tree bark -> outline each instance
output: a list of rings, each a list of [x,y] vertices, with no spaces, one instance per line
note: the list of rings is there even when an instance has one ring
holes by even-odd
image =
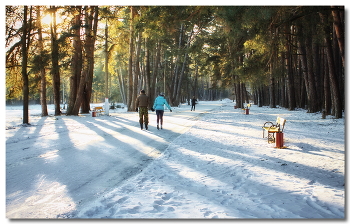
[[[82,70],[81,75],[79,78],[80,79],[79,84],[77,91],[77,95],[76,98],[72,112],[72,115],[77,115],[79,114],[79,110],[81,106],[83,99],[83,92],[85,85],[85,79],[87,74],[86,70]]]
[[[312,41],[310,36],[305,39],[306,54],[307,70],[307,79],[309,91],[308,100],[308,112],[313,113],[317,112],[318,111],[317,104],[317,95],[315,81],[314,69],[313,60]]]
[[[305,84],[307,97],[307,104],[308,112],[311,112],[311,103],[312,97],[310,85],[308,74],[309,75],[308,69],[309,70],[307,61],[307,57],[306,55],[307,53],[305,48],[305,44],[301,37],[299,37],[298,42],[298,53],[300,56],[301,65],[302,69],[302,72]]]
[[[120,91],[122,99],[123,104],[127,104],[126,97],[125,87],[123,75],[123,71],[121,66],[119,66],[119,74],[117,74],[119,84],[120,88]]]
[[[150,59],[150,51],[148,45],[148,38],[145,38],[145,79],[146,85],[145,83],[146,93],[149,97],[149,103],[148,108],[151,108],[153,105],[153,97],[151,97],[151,76]]]
[[[128,71],[128,101],[127,108],[128,106],[128,111],[133,111],[134,109],[134,104],[132,103],[133,91],[133,63],[134,45],[133,39],[134,33],[133,25],[134,11],[134,7],[132,6],[130,6],[130,14],[131,18],[130,25],[130,29],[129,48],[129,52]]]
[[[319,44],[315,41],[313,41],[312,46],[312,54],[313,62],[312,62],[314,66],[313,65],[313,69],[314,79],[313,79],[315,86],[316,95],[315,102],[315,112],[323,110],[322,109],[323,89],[322,87],[323,77],[321,72],[321,68],[323,65],[324,64],[320,63],[321,59],[320,54],[320,49]]]
[[[286,50],[286,59],[285,57],[286,63],[286,71],[287,80],[286,78],[287,85],[288,105],[288,109],[290,110],[294,110],[296,106],[295,92],[294,79],[292,65],[292,60],[291,45],[289,44],[291,36],[290,35],[286,35],[286,39],[287,39],[285,46]],[[286,26],[286,34],[288,31],[288,26]]]
[[[260,86],[258,89],[258,107],[262,107],[263,105],[263,87]]]
[[[88,25],[86,29],[86,38],[84,48],[85,46],[86,56],[86,60],[87,64],[86,69],[86,83],[83,94],[82,111],[82,113],[89,113],[90,109],[90,104],[92,92],[92,87],[94,68],[94,60],[95,44],[97,32],[98,18],[98,10],[99,12],[98,6],[91,6],[90,9],[90,16],[86,17],[86,22]]]
[[[270,81],[269,86],[269,93],[270,105],[269,103],[270,108],[276,108],[275,85],[275,78],[273,77],[272,70],[272,65],[270,65],[270,73],[269,77]]]
[[[108,87],[109,83],[109,68],[108,70],[109,58],[108,41],[108,26],[106,21],[105,32],[104,40],[105,38],[104,52],[105,62],[104,66],[105,70],[105,76],[104,91],[105,89],[104,95],[105,99],[108,99],[109,97],[109,91]]]
[[[341,53],[342,61],[343,66],[345,67],[345,54],[344,31],[344,20],[343,16],[344,6],[331,6],[332,10],[333,22],[336,33],[337,38],[339,47]]]
[[[74,27],[74,31],[73,44],[74,53],[72,57],[72,61],[70,81],[70,92],[68,104],[67,115],[79,115],[74,113],[73,112],[77,96],[79,83],[82,69],[82,45],[80,37],[81,17],[81,6],[77,6],[77,10],[79,13],[73,20],[72,27]]]
[[[181,51],[183,39],[184,28],[184,24],[182,23],[180,28],[179,39],[177,56],[175,61],[174,68],[174,72],[172,84],[174,86],[170,89],[172,89],[172,93],[169,93],[169,96],[171,96],[170,103],[173,105],[177,104],[176,100],[177,94],[177,89],[179,82],[179,63],[181,55]]]
[[[327,54],[326,53],[328,63],[329,73],[329,78],[332,96],[332,100],[334,111],[334,115],[336,119],[341,118],[342,118],[342,109],[341,102],[340,93],[335,67],[334,58],[332,49],[332,45],[330,37],[330,29],[327,23],[326,22],[326,17],[323,13],[319,13],[320,16],[322,21],[325,34],[324,41],[326,46],[326,50]]]
[[[158,40],[156,46],[155,58],[153,66],[153,72],[151,78],[151,82],[149,95],[150,99],[150,106],[153,106],[153,103],[156,96],[157,95],[156,91],[156,83],[157,77],[161,77],[162,70],[161,67],[161,48],[162,46],[161,41]]]
[[[28,23],[27,18],[28,10],[28,6],[24,6],[23,20],[23,24],[22,28],[23,30],[21,43],[22,47],[22,69],[23,89],[23,124],[29,124],[29,83],[27,71],[27,63],[28,55],[27,51],[28,49],[27,41],[30,41],[27,39],[28,33],[28,28],[27,30]]]
[[[324,108],[326,115],[330,115],[331,113],[332,106],[331,99],[331,93],[330,89],[329,78],[328,71],[329,71],[327,63],[327,59],[324,60],[325,65],[324,67],[325,71],[324,80]],[[325,54],[327,54],[326,51]]]
[[[42,63],[42,67],[40,69],[40,75],[41,79],[40,86],[40,94],[41,112],[41,116],[48,116],[47,104],[46,99],[46,75],[45,70],[44,63]],[[44,51],[42,34],[41,17],[41,6],[36,6],[37,19],[38,33],[38,54],[41,55],[41,61],[42,59],[43,51]]]
[[[138,89],[139,85],[140,87],[139,83],[142,79],[141,78],[140,58],[142,41],[141,35],[142,36],[141,32],[139,31],[137,35],[138,36],[137,41],[135,56],[134,65],[135,67],[133,77],[134,81],[133,82],[133,93],[132,103],[133,105],[136,100],[137,96],[141,89]],[[136,109],[135,107],[134,109]]]
[[[51,32],[51,46],[52,68],[51,72],[53,79],[53,86],[54,98],[55,112],[55,116],[57,116],[61,115],[60,106],[60,83],[59,62],[59,57],[58,59],[59,52],[59,48],[57,39],[56,22],[56,11],[55,7],[50,6],[52,10],[52,14],[51,15],[52,19],[53,23],[52,21],[50,28]]]
[[[180,102],[181,90],[182,80],[184,75],[187,62],[188,52],[188,50],[190,45],[191,37],[192,39],[193,29],[188,37],[186,46],[185,51],[185,55],[183,60],[182,67],[180,75],[178,82],[178,84],[175,95],[175,100],[176,104],[179,104]]]

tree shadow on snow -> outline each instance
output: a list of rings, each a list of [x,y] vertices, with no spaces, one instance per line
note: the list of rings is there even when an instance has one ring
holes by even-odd
[[[285,214],[291,215],[284,218],[344,218],[338,214],[345,209],[337,206],[339,213],[331,214],[327,211],[320,209],[321,205],[317,205],[312,196],[299,191],[299,189],[293,190],[264,183],[255,181],[251,174],[250,170],[259,167],[263,169],[274,170],[303,179],[309,179],[311,184],[316,182],[330,187],[339,189],[343,188],[344,176],[340,174],[314,167],[296,163],[292,163],[288,161],[268,156],[257,158],[250,149],[243,146],[238,146],[239,150],[235,148],[231,148],[224,144],[216,142],[209,152],[198,145],[188,142],[187,147],[179,149],[175,146],[169,149],[171,152],[165,161],[170,161],[175,164],[179,164],[180,168],[175,169],[171,167],[167,168],[164,172],[173,177],[169,178],[161,177],[162,182],[168,181],[168,185],[174,185],[184,191],[191,191],[210,201],[214,202],[218,205],[233,208],[223,212],[235,217],[242,218],[280,218],[279,214],[276,210],[277,207]],[[215,143],[201,139],[192,139],[192,143],[200,142],[200,145],[206,145],[206,149]],[[221,188],[220,182],[233,187],[228,192],[225,187]],[[230,164],[220,161],[216,161],[216,158],[226,160],[231,160]],[[216,183],[217,186],[211,188],[210,183]],[[261,211],[251,208],[261,207]],[[180,173],[187,170],[188,175]],[[283,180],[288,182],[288,176]],[[164,162],[164,166],[170,165]]]
[[[56,136],[49,136],[46,140],[40,133],[48,118],[41,118],[36,125],[21,128],[12,138],[8,139],[7,150],[15,150],[24,146],[31,154],[22,159],[20,150],[17,154],[21,163],[16,162],[7,168],[6,189],[7,200],[9,204],[13,203],[22,203],[21,207],[29,209],[32,205],[26,202],[29,197],[41,192],[41,196],[38,196],[38,201],[45,201],[40,197],[46,197],[45,193],[52,186],[47,186],[43,183],[57,183],[61,186],[65,186],[65,193],[61,197],[69,197],[77,207],[84,202],[91,200],[98,195],[109,190],[118,185],[123,181],[142,171],[152,160],[158,156],[168,147],[169,142],[180,134],[167,129],[155,134],[139,130],[139,122],[126,119],[118,118],[106,121],[102,118],[88,119],[81,117],[75,118],[73,127],[68,119],[59,119],[51,124]],[[36,217],[45,218],[41,208],[48,205],[43,202],[42,206],[31,207],[31,212],[23,213],[24,215],[30,213],[34,215],[29,217],[11,217],[15,218],[31,218]],[[47,141],[48,145],[41,148],[34,147],[37,141]],[[145,150],[137,147],[143,147],[142,142],[143,140],[150,148],[145,155]],[[22,136],[28,134],[28,139]],[[73,214],[66,214],[67,218]],[[36,203],[34,200],[29,203]],[[154,128],[154,132],[159,131]],[[53,198],[58,196],[53,194]]]

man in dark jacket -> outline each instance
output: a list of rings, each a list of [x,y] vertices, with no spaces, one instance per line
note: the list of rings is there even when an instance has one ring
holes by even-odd
[[[148,117],[148,113],[149,97],[145,94],[145,90],[141,90],[139,95],[136,100],[136,112],[139,112],[139,116],[140,120],[139,119],[141,130],[143,129],[143,122],[145,125],[145,129],[148,130],[148,124],[149,120]]]
[[[197,99],[195,97],[194,95],[193,98],[191,100],[191,112],[193,108],[193,111],[195,111],[195,107]]]

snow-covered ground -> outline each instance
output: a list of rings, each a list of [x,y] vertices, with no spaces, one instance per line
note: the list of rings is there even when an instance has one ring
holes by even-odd
[[[252,106],[249,115],[243,114],[241,110],[233,108],[234,103],[227,99],[222,101],[199,102],[195,112],[191,112],[189,106],[185,105],[165,112],[164,130],[155,129],[155,113],[150,112],[150,131],[140,131],[138,124],[138,115],[121,109],[109,111],[111,116],[93,117],[89,115],[76,116],[40,117],[40,107],[34,106],[30,108],[30,126],[26,127],[21,126],[21,107],[6,107],[6,218],[24,218],[145,219],[213,219],[343,219],[345,215],[345,124],[344,119],[321,119],[321,114],[310,114],[303,110],[291,111],[284,109]],[[277,148],[262,138],[262,125],[267,121],[275,121],[278,115],[287,120],[284,132],[284,148]],[[50,108],[51,115],[54,108]]]

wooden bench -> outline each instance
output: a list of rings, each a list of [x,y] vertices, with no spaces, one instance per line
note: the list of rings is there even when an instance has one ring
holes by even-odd
[[[249,110],[250,109],[251,105],[252,104],[246,104],[246,106],[242,108],[242,113],[245,114],[249,114],[249,111],[247,113],[247,108]]]
[[[93,108],[95,109],[92,111],[96,112],[97,117],[98,116],[102,114],[103,112],[104,114],[104,110],[102,106],[98,106]]]
[[[268,134],[267,137],[268,143],[273,143],[275,142],[275,138],[274,134],[277,132],[283,132],[286,121],[286,119],[279,117],[277,117],[276,124],[273,124],[273,123],[269,121],[264,123],[264,126],[262,127],[263,131],[263,139],[264,137],[264,133],[266,130]]]

